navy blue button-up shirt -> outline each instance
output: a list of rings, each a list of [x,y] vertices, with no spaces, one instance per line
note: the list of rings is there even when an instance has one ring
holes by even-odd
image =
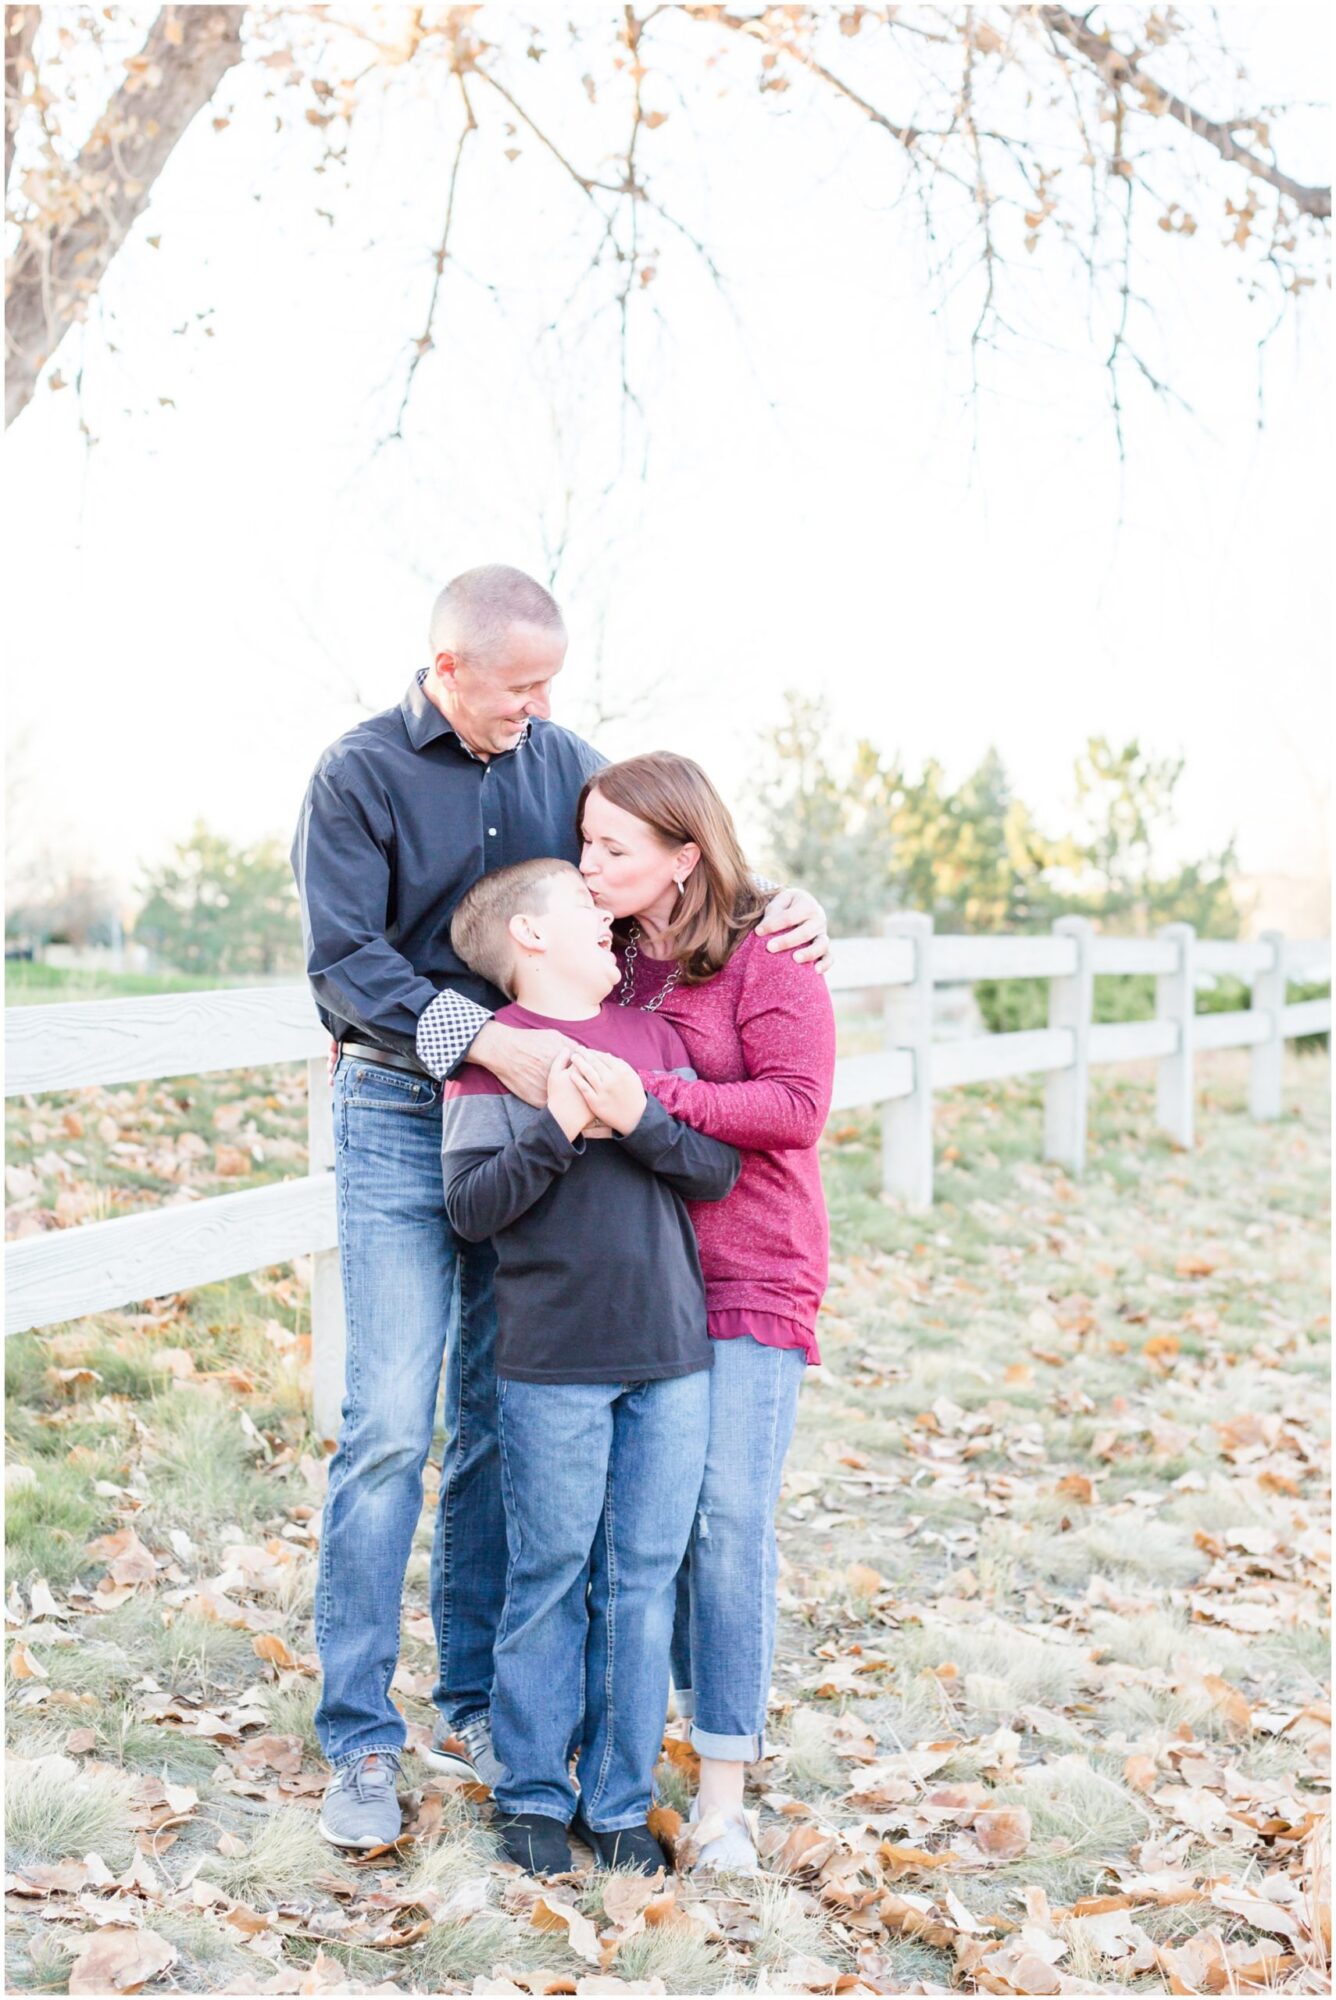
[[[437,1017],[451,1019],[465,1047],[489,1011],[505,1004],[506,997],[465,966],[450,947],[450,921],[462,895],[479,876],[516,862],[548,855],[579,862],[576,810],[583,783],[607,760],[571,731],[537,719],[514,749],[482,760],[473,754],[425,694],[420,673],[402,702],[358,724],[322,753],[305,796],[291,855],[303,919],[307,970],[320,1017],[334,1037],[362,1040],[420,1059],[419,1020],[441,993]]]

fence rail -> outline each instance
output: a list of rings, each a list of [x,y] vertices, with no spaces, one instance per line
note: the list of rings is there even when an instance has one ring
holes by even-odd
[[[1045,1074],[1044,1156],[1078,1173],[1085,1164],[1090,1066],[1150,1059],[1157,1062],[1156,1124],[1181,1146],[1193,1144],[1195,1051],[1251,1047],[1250,1113],[1261,1120],[1280,1116],[1283,1042],[1331,1028],[1331,1000],[1287,1001],[1288,985],[1330,981],[1330,940],[1289,941],[1274,931],[1255,941],[1198,940],[1187,925],[1170,925],[1154,939],[1101,938],[1084,918],[1063,918],[1048,936],[935,936],[929,917],[904,913],[887,919],[883,936],[838,940],[829,982],[833,991],[879,990],[883,1005],[883,1048],[838,1062],[832,1109],[881,1106],[884,1187],[913,1207],[932,1203],[932,1096],[938,1089],[1026,1074]],[[304,985],[13,1008],[6,1011],[6,1097],[302,1060],[308,1065],[310,1175],[299,1179],[16,1241],[6,1249],[6,1334],[78,1317],[312,1254],[316,1424],[325,1436],[336,1431],[344,1359],[326,1038]],[[936,986],[1018,978],[1049,980],[1049,1025],[1042,1029],[934,1041],[932,995]],[[1158,1013],[1150,1021],[1097,1024],[1092,1019],[1095,976],[1155,975]],[[1251,1006],[1228,1013],[1196,1014],[1196,985],[1223,973],[1250,985]]]

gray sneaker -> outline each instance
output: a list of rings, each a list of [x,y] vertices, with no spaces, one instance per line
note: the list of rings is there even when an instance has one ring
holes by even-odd
[[[481,1714],[456,1728],[438,1714],[430,1748],[421,1749],[418,1754],[427,1765],[445,1775],[493,1788],[505,1771],[493,1751],[488,1716]]]
[[[339,1848],[368,1850],[394,1842],[401,1833],[402,1815],[397,1796],[398,1758],[389,1752],[373,1753],[338,1770],[325,1794],[319,1824],[323,1836]]]

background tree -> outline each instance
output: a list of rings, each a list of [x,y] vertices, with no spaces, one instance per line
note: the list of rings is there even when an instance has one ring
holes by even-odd
[[[115,945],[122,932],[114,885],[94,871],[74,863],[51,864],[38,889],[30,883],[27,894],[12,895],[6,909],[6,938],[27,947],[57,943],[79,948]]]
[[[1002,759],[993,748],[957,787],[949,786],[941,763],[930,758],[917,778],[865,738],[857,743],[844,768],[832,743],[824,705],[789,692],[784,722],[762,737],[763,761],[752,799],[769,868],[779,879],[801,881],[825,901],[837,934],[868,934],[893,909],[930,912],[941,929],[971,933],[1039,928],[1069,903],[1055,880],[1086,865],[1087,856],[1073,841],[1049,839],[1035,824],[1029,808],[1015,796]]]
[[[623,389],[636,397],[629,333],[633,316],[654,307],[669,249],[682,244],[714,282],[724,283],[709,244],[708,201],[686,214],[666,196],[662,126],[721,92],[781,114],[812,104],[885,140],[867,191],[870,205],[912,200],[920,213],[933,302],[968,297],[975,373],[987,348],[1032,336],[1054,266],[1076,267],[1089,285],[1091,349],[1105,366],[1119,440],[1127,372],[1161,395],[1170,388],[1152,355],[1155,270],[1146,241],[1212,229],[1242,258],[1241,274],[1283,310],[1321,271],[1331,192],[1287,173],[1278,152],[1293,106],[1259,104],[1207,12],[1142,4],[1074,13],[1061,6],[653,6],[533,28],[504,7],[165,6],[138,47],[135,17],[117,8],[6,9],[7,189],[15,173],[9,277],[7,422],[19,413],[71,325],[83,317],[184,130],[233,77],[217,126],[259,96],[273,105],[274,131],[313,126],[326,140],[322,168],[343,162],[349,127],[371,104],[427,89],[455,138],[438,239],[430,248],[420,322],[405,328],[405,359],[394,434],[401,434],[415,378],[435,347],[471,149],[538,156],[568,195],[570,227],[589,242],[588,278],[620,321]]]
[[[300,920],[290,864],[281,843],[271,840],[240,848],[197,823],[188,839],[178,844],[171,859],[146,877],[143,903],[134,936],[151,947],[167,964],[183,972],[248,977],[300,971],[302,963]]]
[[[866,739],[841,761],[822,705],[790,693],[784,722],[764,738],[764,762],[752,796],[766,863],[777,879],[801,880],[826,902],[835,935],[875,934],[889,911],[917,910],[932,914],[938,930],[962,933],[1038,931],[1064,913],[1088,915],[1108,934],[1147,936],[1169,920],[1190,921],[1202,936],[1234,937],[1240,928],[1234,844],[1182,863],[1166,865],[1163,851],[1173,829],[1182,760],[1152,758],[1134,741],[1118,748],[1092,737],[1074,763],[1075,825],[1063,837],[1047,834],[1015,791],[995,749],[954,788],[934,759],[915,778]],[[986,1024],[995,1031],[1040,1025],[1045,1018],[1047,983],[1023,981],[978,982],[973,990]],[[1153,1011],[1153,980],[1097,981],[1096,1015],[1099,1019],[1148,1017]],[[1221,986],[1219,1005],[1244,1005],[1235,981]]]

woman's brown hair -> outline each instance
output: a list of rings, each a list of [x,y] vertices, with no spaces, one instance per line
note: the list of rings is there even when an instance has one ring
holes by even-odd
[[[670,955],[677,960],[682,985],[702,983],[722,969],[765,912],[766,900],[749,871],[728,809],[704,771],[690,759],[668,752],[655,752],[603,767],[583,786],[577,810],[577,836],[583,839],[584,808],[592,791],[644,822],[667,849],[693,842],[700,850],[700,861],[689,876],[669,926]]]

